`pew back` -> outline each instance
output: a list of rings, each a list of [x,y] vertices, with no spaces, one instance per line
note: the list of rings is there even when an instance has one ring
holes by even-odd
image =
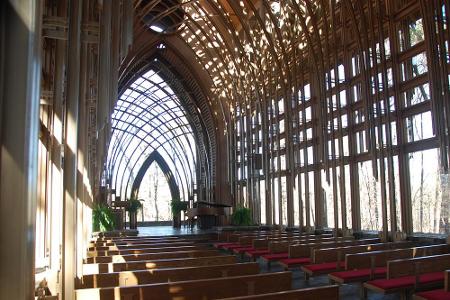
[[[192,251],[177,251],[154,253],[133,254],[125,255],[101,256],[87,258],[84,263],[115,263],[131,261],[153,260],[162,259],[176,258],[191,257],[199,257],[216,256],[221,254],[216,250],[196,250]]]
[[[437,255],[421,257],[417,257],[408,259],[398,260],[389,261],[387,265],[388,270],[387,273],[387,279],[402,277],[412,275],[418,275],[428,273],[443,271],[450,268],[450,254],[443,254],[441,255]]]
[[[110,250],[88,251],[87,254],[88,257],[104,256],[121,255],[139,254],[148,253],[155,253],[175,251],[185,251],[204,250],[210,247],[203,245],[196,245],[194,246],[187,246],[173,247],[151,248],[134,249],[122,250]]]
[[[449,249],[447,245],[433,245],[429,246],[418,247],[402,249],[383,250],[370,252],[366,253],[350,254],[346,255],[346,268],[347,270],[386,266],[388,261],[393,260],[405,259],[424,256],[429,255],[447,253]]]
[[[104,300],[117,299],[115,295],[119,295],[120,299],[173,300],[173,299],[194,300],[203,299],[201,300],[216,299],[239,296],[278,292],[291,289],[292,276],[291,272],[279,272],[244,276],[240,276],[221,278],[163,283],[125,287],[93,289],[81,289],[76,291],[76,299]]]
[[[355,241],[349,240],[340,240],[336,241],[330,240],[325,241],[316,241],[312,242],[304,243],[293,244],[289,246],[289,258],[311,257],[312,249],[326,248],[342,246],[347,245],[353,245]]]
[[[120,286],[128,286],[142,284],[146,284],[192,280],[195,280],[221,277],[251,275],[259,273],[259,264],[252,262],[250,263],[244,263],[220,265],[193,267],[172,268],[148,270],[119,272],[99,274],[83,275],[80,288],[94,288]]]
[[[406,248],[414,246],[412,242],[400,242],[396,243],[379,243],[361,244],[341,247],[331,248],[319,248],[313,249],[312,256],[312,260],[314,264],[339,261],[343,261],[345,259],[345,255],[381,250],[395,249],[399,249]]]
[[[229,256],[223,255],[221,256],[195,258],[188,258],[166,259],[147,261],[139,261],[123,263],[117,263],[83,264],[83,274],[93,274],[128,271],[135,270],[142,270],[166,268],[200,266],[210,265],[229,264],[236,262],[236,256]]]
[[[339,288],[336,284],[331,286],[308,288],[297,290],[286,291],[274,293],[256,295],[228,298],[221,300],[305,300],[316,299],[339,300]]]

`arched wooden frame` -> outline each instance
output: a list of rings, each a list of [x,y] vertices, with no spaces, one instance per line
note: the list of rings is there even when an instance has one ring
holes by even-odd
[[[170,190],[172,199],[180,199],[180,192],[174,176],[168,165],[158,151],[153,151],[147,158],[144,162],[139,171],[133,183],[132,188],[131,195],[135,196],[137,197],[139,193],[139,189],[143,178],[149,168],[153,162],[156,162],[163,172],[169,185]]]

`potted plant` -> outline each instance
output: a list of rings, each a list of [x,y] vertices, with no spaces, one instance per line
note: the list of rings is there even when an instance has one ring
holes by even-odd
[[[136,198],[133,195],[131,198],[127,200],[128,204],[127,202],[126,210],[129,212],[130,228],[131,229],[137,229],[137,214],[138,210],[142,207],[142,203]]]
[[[234,211],[231,217],[233,226],[234,225],[241,226],[249,226],[253,224],[252,220],[251,211],[249,208],[243,207],[237,207]]]
[[[181,226],[181,211],[183,211],[187,209],[187,203],[178,199],[172,199],[170,205],[173,218],[173,227],[176,228],[180,228]]]
[[[111,209],[111,208],[106,205],[102,204],[95,204],[92,212],[93,224],[93,231],[110,231],[114,229],[115,225],[115,221],[113,213]]]

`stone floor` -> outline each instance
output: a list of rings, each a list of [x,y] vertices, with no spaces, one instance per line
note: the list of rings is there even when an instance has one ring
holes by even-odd
[[[149,235],[154,236],[181,235],[186,235],[202,233],[207,233],[208,231],[196,229],[198,228],[191,229],[184,227],[176,229],[171,226],[153,226],[149,227],[138,227],[140,237]],[[298,269],[293,271],[293,288],[300,288],[322,286],[329,285],[327,275],[311,278],[308,283],[304,281],[304,274]],[[347,300],[360,300],[360,287],[357,283],[351,285],[343,285],[340,289],[340,299]],[[384,295],[373,293],[369,293],[368,300],[394,300],[401,298],[397,295]],[[282,267],[275,263],[273,263],[269,271],[266,263],[259,260],[261,272],[270,272],[283,271]],[[316,300],[322,300],[321,298]]]

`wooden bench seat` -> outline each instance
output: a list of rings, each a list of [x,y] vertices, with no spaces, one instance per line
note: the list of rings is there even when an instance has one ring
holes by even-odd
[[[245,252],[243,249],[250,251],[251,250],[255,250],[253,246],[253,240],[257,240],[276,241],[280,241],[294,239],[293,235],[268,235],[264,236],[262,235],[258,235],[260,236],[242,237],[241,237],[239,241],[240,243],[234,247],[228,248],[237,254]],[[297,238],[301,239],[304,238],[308,238],[308,236],[300,236]],[[244,239],[247,238],[247,240]]]
[[[220,246],[224,249],[232,251],[234,252],[234,249],[238,249],[236,253],[239,254],[245,253],[245,251],[252,251],[251,245],[253,240],[258,239],[267,239],[270,241],[274,241],[297,240],[309,240],[313,239],[314,240],[318,239],[331,238],[327,236],[326,237],[318,236],[312,236],[296,235],[293,234],[289,235],[283,235],[251,236],[240,237],[238,243],[232,243]],[[244,249],[246,250],[239,250]]]
[[[168,247],[185,246],[189,246],[196,245],[192,242],[170,242],[168,243],[163,243],[143,244],[123,245],[113,246],[109,246],[89,247],[88,250],[89,251],[109,250],[107,251],[115,250],[121,250],[134,249],[151,248],[149,247],[156,248]]]
[[[193,267],[171,268],[163,269],[145,270],[118,272],[86,275],[82,276],[81,285],[77,288],[98,288],[103,287],[126,286],[167,282],[204,279],[221,277],[234,276],[251,275],[259,273],[259,263],[249,262],[251,263],[240,263],[220,265]]]
[[[167,259],[144,261],[140,261],[121,263],[111,263],[89,264],[83,264],[83,275],[125,271],[138,270],[158,269],[163,268],[185,267],[224,264],[236,263],[236,256],[230,256],[222,255],[220,256],[193,258],[187,258]]]
[[[360,253],[380,250],[399,249],[410,248],[415,246],[413,242],[396,242],[380,243],[378,239],[373,240],[369,239],[367,240],[361,240],[358,244],[347,246],[338,247],[330,248],[317,248],[313,250],[312,255],[312,262],[316,264],[322,263],[335,262],[345,259],[345,255],[350,254]]]
[[[236,243],[224,245],[225,246],[221,247],[222,249],[230,251],[233,251],[233,249],[238,248],[247,247],[252,245],[252,242],[254,239],[261,238],[259,235],[257,236],[242,236],[238,238],[238,242]]]
[[[260,239],[263,238],[281,238],[289,236],[293,234],[286,233],[274,232],[259,232],[257,233],[233,233],[223,234],[219,233],[219,236],[217,242],[213,243],[213,246],[220,249],[221,248],[236,247],[242,244],[239,239],[246,238]],[[247,243],[250,245],[252,242]]]
[[[417,293],[414,296],[414,300],[450,300],[450,270],[447,270],[443,272],[444,278],[444,288],[442,289],[438,289],[429,291],[425,291]]]
[[[272,243],[278,242],[282,242],[285,240],[275,240],[271,239],[266,242],[266,246],[265,248],[261,247],[256,248],[252,250],[246,250],[245,253],[246,256],[250,257],[250,259],[255,260],[260,257],[264,255],[269,255],[275,252],[270,252],[272,251],[269,249],[269,245],[272,241]],[[290,246],[290,244],[294,244],[315,243],[319,243],[324,242],[333,241],[334,238],[330,237],[324,237],[318,236],[318,237],[311,239],[312,238],[302,239],[291,239],[287,240]],[[282,251],[278,251],[277,253],[286,252],[284,253],[289,253],[288,247],[287,249],[286,249]],[[286,255],[285,256],[284,258],[277,257],[277,260],[281,260],[290,256]],[[262,244],[263,242],[259,243]]]
[[[450,300],[450,291],[446,291],[445,289],[436,289],[438,290],[427,291],[421,292],[414,295],[413,299],[416,300]]]
[[[364,283],[364,288],[383,294],[398,293],[400,292],[405,297],[410,290],[419,289],[428,289],[443,286],[444,282],[444,271],[450,268],[450,254],[446,254],[442,255],[437,255],[407,259],[390,261],[387,266],[387,277],[383,279],[375,280]]]
[[[412,246],[412,242],[401,242],[397,243],[384,243],[339,247],[335,248],[313,249],[312,258],[311,260],[312,264],[303,265],[299,268],[305,273],[305,279],[307,280],[311,277],[329,274],[330,273],[339,271],[345,269],[345,255],[350,254],[362,253],[380,250],[384,250],[408,247]]]
[[[336,282],[341,284],[346,283],[359,282],[363,282],[377,278],[381,278],[386,277],[388,261],[401,259],[405,259],[424,256],[432,254],[439,254],[448,252],[448,248],[447,245],[434,245],[430,246],[417,247],[404,249],[384,250],[365,253],[350,254],[346,255],[346,271],[334,272],[328,275],[331,281]]]
[[[286,291],[274,293],[246,296],[229,298],[221,299],[222,300],[307,300],[314,299],[339,300],[339,288],[335,284],[330,286],[309,288]]]
[[[152,300],[171,300],[175,299],[192,300],[202,300],[226,298],[285,291],[291,289],[292,280],[292,276],[291,272],[280,272],[276,273],[269,273],[245,276],[238,276],[201,280],[183,281],[123,287],[87,289],[82,289],[76,290],[76,299],[105,300],[115,299]]]
[[[286,260],[290,258],[295,258],[295,254],[294,257],[290,257],[292,254],[292,250],[289,254],[289,244],[286,248],[282,247],[279,247],[275,249],[270,249],[268,254],[261,255],[261,259],[269,263],[273,261],[279,261],[284,262],[283,267],[286,263]],[[296,241],[296,244],[305,244],[309,242],[316,244],[319,242],[324,243],[337,243],[341,242],[354,241],[354,237],[338,237],[336,238],[327,238],[319,240],[300,240]],[[288,261],[289,264],[293,261]]]
[[[99,237],[94,240],[97,241],[111,241],[124,240],[128,241],[129,240],[131,241],[143,239],[159,240],[162,239],[169,240],[174,239],[178,239],[181,237],[177,236],[125,236],[123,237]]]
[[[253,237],[252,242],[250,245],[244,245],[240,247],[233,247],[232,251],[236,254],[245,254],[245,252],[249,252],[250,253],[256,250],[268,250],[267,248],[270,240],[271,241],[280,241],[284,240],[286,239],[285,238],[273,237],[266,237],[262,240],[265,240],[264,247],[260,246],[256,248],[253,242],[255,240],[261,240],[261,238],[262,237]],[[306,236],[303,236],[299,238],[302,239],[304,238],[307,239],[310,237]],[[290,238],[286,238],[288,240]]]
[[[193,251],[198,250],[213,249],[205,245],[197,245],[193,246],[187,246],[173,247],[151,248],[132,249],[124,250],[113,250],[87,251],[87,257],[105,256],[122,255],[153,253],[167,252],[176,251]]]
[[[103,256],[92,257],[85,260],[85,263],[115,263],[133,261],[151,260],[162,259],[178,258],[189,257],[198,257],[217,256],[221,254],[216,250],[195,250],[193,251],[174,251],[154,253],[133,254],[125,255]]]
[[[312,262],[311,258],[311,254],[314,249],[323,248],[327,248],[340,246],[347,245],[352,245],[355,243],[360,243],[357,241],[344,239],[344,240],[331,241],[313,242],[314,243],[296,244],[289,246],[289,254],[287,258],[282,259],[277,262],[286,269],[290,269],[295,267],[299,267],[305,264],[309,264]]]
[[[140,239],[129,240],[101,241],[93,241],[89,243],[89,246],[93,247],[98,246],[107,246],[122,245],[143,244],[167,243],[172,242],[185,242],[189,240],[179,238],[171,239],[154,239],[142,238]]]

